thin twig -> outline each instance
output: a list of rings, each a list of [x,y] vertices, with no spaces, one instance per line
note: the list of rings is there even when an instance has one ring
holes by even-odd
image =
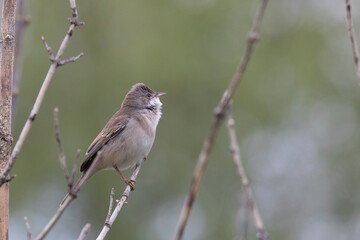
[[[18,140],[15,145],[10,158],[1,174],[0,179],[0,187],[9,180],[8,176],[14,164],[27,136],[38,113],[46,92],[51,81],[54,75],[56,69],[61,61],[61,57],[62,57],[72,35],[75,27],[78,26],[83,25],[83,22],[78,22],[78,18],[75,0],[69,0],[72,11],[72,17],[70,20],[70,25],[68,30],[60,46],[55,58],[53,59],[47,47],[47,49],[51,63],[50,67],[42,85],[38,95],[32,109],[30,114],[21,132]]]
[[[243,240],[247,240],[248,238],[249,215],[249,204],[247,203],[247,199],[246,194],[243,194],[244,191],[241,191],[241,199],[239,205],[240,205],[239,208],[237,216],[236,227],[237,225],[237,231],[236,233],[237,235],[235,239]]]
[[[32,237],[30,224],[28,219],[25,215],[24,219],[26,227],[27,233],[27,240],[31,240]]]
[[[347,18],[348,32],[351,43],[353,55],[354,55],[354,59],[356,70],[356,72],[358,80],[358,84],[360,85],[360,72],[359,53],[358,46],[355,35],[353,25],[351,14],[351,5],[350,0],[345,0],[346,4]]]
[[[84,240],[90,229],[91,225],[90,223],[87,223],[83,228],[77,240]]]
[[[117,201],[117,204],[113,212],[109,218],[107,217],[104,226],[102,230],[96,239],[97,240],[103,240],[109,231],[111,227],[116,219],[123,205],[127,203],[126,201],[128,198],[131,191],[131,188],[128,184],[120,200]],[[131,180],[136,180],[136,178],[139,172],[141,167],[141,163],[139,164],[137,164],[135,168],[133,174],[132,172]],[[112,202],[111,200],[110,203]]]
[[[59,158],[60,164],[63,170],[69,189],[71,189],[72,186],[70,178],[69,173],[66,162],[66,158],[64,153],[61,141],[60,134],[59,122],[58,115],[58,108],[54,108],[54,120],[55,130],[56,140],[58,144],[59,152]]]
[[[262,0],[259,7],[251,29],[247,39],[247,45],[244,56],[242,58],[239,66],[232,80],[215,110],[213,121],[209,134],[205,140],[199,156],[192,180],[189,193],[183,206],[179,220],[178,229],[177,228],[175,239],[179,240],[182,238],[190,213],[194,201],[199,188],[201,179],[208,161],[208,157],[212,148],[219,127],[223,120],[224,112],[237,87],[243,76],[253,51],[255,44],[259,37],[259,30],[268,0]]]
[[[84,55],[84,53],[81,53],[76,56],[74,56],[64,60],[58,62],[58,66],[62,66],[69,63],[77,61],[78,59]]]
[[[111,217],[113,205],[114,197],[114,188],[112,188],[110,195],[110,200],[108,212],[105,222],[105,225],[109,225],[109,222]]]
[[[69,185],[72,187],[70,187],[71,189],[74,184],[74,181],[76,176],[77,168],[80,157],[80,153],[81,151],[82,150],[78,149],[77,150],[74,163],[71,176]]]
[[[46,50],[47,51],[49,56],[51,59],[55,59],[55,57],[54,57],[52,49],[47,43],[44,36],[42,36],[41,39],[42,40]]]
[[[246,195],[248,203],[252,213],[254,219],[254,223],[258,231],[257,236],[260,240],[267,240],[267,234],[264,228],[264,225],[257,206],[254,199],[253,192],[249,184],[249,181],[245,172],[241,158],[237,139],[234,128],[234,120],[232,116],[231,109],[231,104],[229,104],[227,114],[227,126],[229,135],[230,143],[230,147],[233,157],[233,159],[236,165],[238,173],[240,177],[242,185]]]

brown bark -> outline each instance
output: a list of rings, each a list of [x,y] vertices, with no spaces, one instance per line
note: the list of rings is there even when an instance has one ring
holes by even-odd
[[[1,76],[0,83],[1,81],[0,90],[0,170],[3,170],[10,156],[12,138],[11,135],[11,114],[12,92],[13,70],[14,64],[15,32],[15,20],[16,0],[3,0],[2,15],[1,52]],[[0,239],[8,239],[9,202],[9,187],[7,182],[0,189]]]

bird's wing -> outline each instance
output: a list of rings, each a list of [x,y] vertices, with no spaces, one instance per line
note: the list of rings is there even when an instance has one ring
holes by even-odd
[[[120,134],[125,128],[130,119],[130,117],[120,114],[120,112],[118,112],[114,114],[114,115],[99,134],[94,140],[87,150],[85,158],[80,168],[81,172],[85,171],[90,167],[98,152],[105,145],[112,139]]]

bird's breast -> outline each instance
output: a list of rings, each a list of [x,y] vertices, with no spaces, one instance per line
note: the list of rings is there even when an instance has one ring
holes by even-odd
[[[155,127],[149,119],[145,118],[132,118],[128,123],[125,129],[120,135],[116,137],[104,147],[104,151],[109,158],[103,162],[107,162],[108,167],[115,165],[121,170],[126,169],[133,166],[140,161],[149,154],[155,138],[156,124]]]

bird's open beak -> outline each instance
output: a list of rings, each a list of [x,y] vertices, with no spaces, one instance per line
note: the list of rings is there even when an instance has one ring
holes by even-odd
[[[167,93],[163,92],[157,92],[155,96],[155,97],[159,97],[164,95]]]

